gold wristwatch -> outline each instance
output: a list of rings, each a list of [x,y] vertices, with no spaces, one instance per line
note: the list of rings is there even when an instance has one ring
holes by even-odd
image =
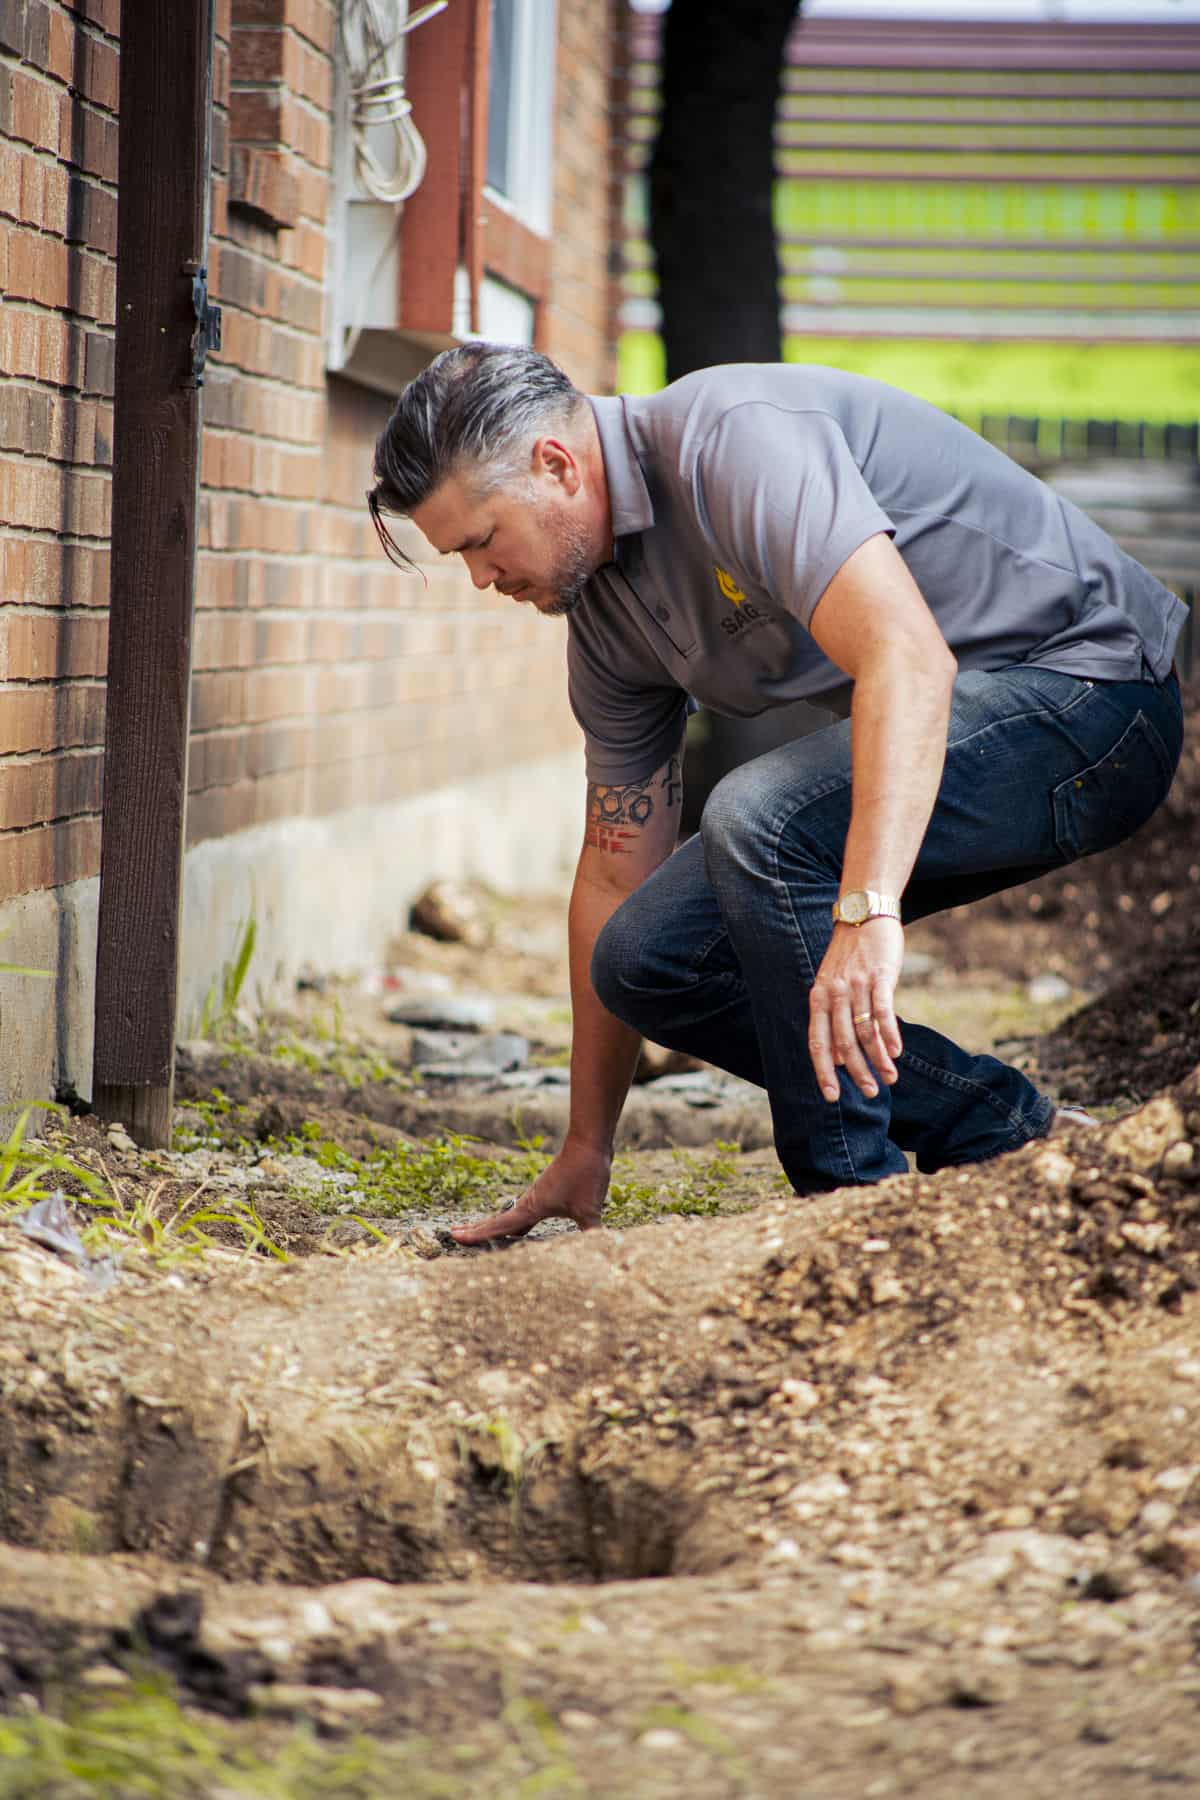
[[[900,902],[897,898],[871,890],[852,890],[842,895],[832,906],[832,916],[835,923],[845,923],[857,927],[874,918],[883,917],[901,920]]]

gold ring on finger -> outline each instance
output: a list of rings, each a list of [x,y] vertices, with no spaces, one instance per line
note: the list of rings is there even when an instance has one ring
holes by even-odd
[[[852,1023],[859,1024],[869,1022],[873,1022],[873,1014],[869,1011],[852,1015]]]

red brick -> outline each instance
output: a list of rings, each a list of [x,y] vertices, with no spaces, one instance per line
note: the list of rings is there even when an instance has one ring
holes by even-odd
[[[227,110],[230,91],[230,52],[227,41],[223,41],[221,34],[218,30],[214,51],[213,72],[213,108]]]
[[[232,76],[237,81],[263,83],[276,80],[286,82],[285,62],[288,40],[291,34],[279,25],[261,26],[238,25],[233,31],[230,48]]]
[[[295,159],[288,150],[237,143],[233,149],[230,169],[229,204],[264,220],[273,228],[294,225],[300,217],[300,185],[297,177]]]
[[[269,664],[298,664],[308,660],[308,622],[302,617],[280,617],[260,614],[254,619],[251,660],[260,669]]]
[[[110,555],[108,548],[58,542],[53,540],[9,538],[0,545],[0,600],[10,605],[22,603],[44,607],[104,607],[108,604]]]
[[[312,680],[308,668],[271,668],[252,671],[248,678],[247,717],[255,723],[305,715],[310,712]]]
[[[230,100],[229,115],[231,136],[235,142],[278,144],[285,142],[284,111],[285,94],[278,85],[243,90],[233,89]]]
[[[204,611],[196,614],[193,642],[193,666],[196,670],[243,669],[250,664],[253,627],[252,619],[244,614]]]
[[[37,530],[56,531],[83,537],[107,537],[109,529],[110,481],[106,476],[91,475],[52,464],[23,459],[0,462],[0,515],[13,525]]]
[[[319,50],[327,52],[332,48],[335,29],[335,14],[327,0],[233,0],[233,27],[259,25],[290,26],[305,37]]]
[[[0,832],[26,828],[98,811],[101,799],[102,752],[90,751],[23,762],[0,760]]]
[[[248,734],[246,745],[246,775],[255,780],[291,769],[303,769],[311,763],[312,725],[304,721],[260,727]]]
[[[0,606],[0,680],[33,682],[66,677],[104,677],[107,660],[107,620],[103,618],[36,614]]]
[[[71,107],[63,108],[58,140],[53,146],[65,162],[114,185],[117,181],[117,120],[77,101]]]
[[[61,11],[53,9],[49,12],[48,27],[48,50],[46,66],[48,72],[64,83],[71,84],[74,80],[77,32],[74,23]]]
[[[42,150],[59,152],[63,110],[60,92],[50,82],[21,69],[11,71],[11,136]]]
[[[240,730],[194,735],[189,748],[188,775],[189,793],[193,795],[207,788],[230,785],[244,777],[246,761],[246,734]]]
[[[0,741],[11,754],[100,745],[104,739],[104,688],[99,685],[41,683],[36,685],[0,687]]]
[[[202,673],[193,677],[191,692],[191,730],[197,732],[243,724],[246,720],[246,675],[241,672]]]
[[[0,899],[72,883],[98,874],[100,854],[100,822],[98,818],[84,818],[0,836]]]
[[[81,16],[87,21],[97,26],[110,37],[116,37],[119,29],[119,0],[68,0],[70,10]]]
[[[84,61],[82,87],[87,99],[110,112],[117,113],[119,104],[119,53],[113,45],[89,36]]]

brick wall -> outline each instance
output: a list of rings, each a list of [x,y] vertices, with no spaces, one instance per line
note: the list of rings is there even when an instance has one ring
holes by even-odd
[[[188,824],[190,844],[276,820],[404,799],[574,744],[563,692],[561,629],[472,588],[447,565],[404,577],[381,559],[363,507],[374,438],[389,412],[386,398],[324,374],[324,288],[330,208],[332,0],[218,0],[210,286],[224,310],[224,344],[206,376]],[[104,707],[115,264],[118,0],[0,0],[0,836],[0,900],[97,874]],[[562,0],[550,347],[582,384],[610,384],[608,8]]]
[[[75,880],[97,869],[104,713],[116,218],[117,0],[89,0],[72,9],[45,0],[0,0],[0,484],[0,897]]]

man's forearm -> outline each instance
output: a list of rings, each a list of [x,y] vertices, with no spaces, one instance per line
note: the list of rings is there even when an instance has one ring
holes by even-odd
[[[900,654],[865,671],[857,681],[852,709],[853,757],[853,805],[843,862],[843,892],[871,886],[899,897],[908,881],[935,803],[944,762],[953,674],[951,662],[933,670],[908,666]]]
[[[571,897],[569,927],[572,1013],[571,1102],[567,1138],[611,1156],[616,1128],[637,1062],[641,1040],[637,1033],[617,1019],[601,1004],[592,986],[590,972],[592,953],[601,929],[625,897],[620,890],[594,884],[577,875]]]

